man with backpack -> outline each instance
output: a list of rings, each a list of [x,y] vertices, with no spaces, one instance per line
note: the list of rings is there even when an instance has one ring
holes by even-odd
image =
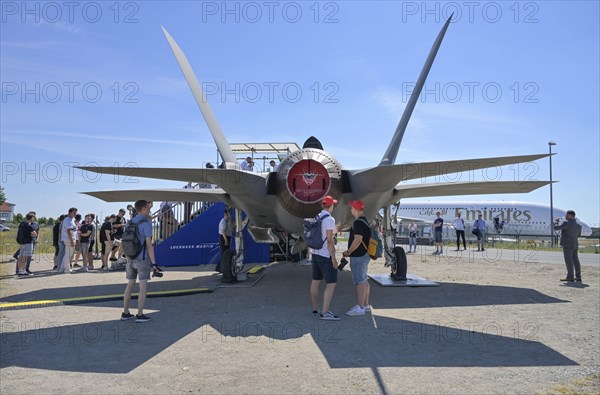
[[[340,317],[336,316],[329,309],[332,298],[337,281],[338,269],[338,263],[335,254],[335,249],[333,237],[335,226],[335,221],[331,214],[337,201],[330,196],[325,196],[321,202],[322,210],[315,219],[320,225],[320,229],[318,245],[311,245],[311,242],[306,241],[313,250],[312,255],[312,279],[310,291],[313,311],[313,315],[318,315],[323,320],[340,320]],[[318,296],[320,283],[324,278],[326,285],[323,297],[323,308],[319,315],[318,305]],[[308,239],[307,235],[305,232],[305,238]]]
[[[138,310],[135,318],[136,322],[146,322],[151,319],[143,314],[143,310],[147,293],[147,281],[150,280],[150,275],[152,268],[156,271],[156,263],[152,241],[152,225],[147,219],[150,208],[146,200],[139,200],[135,202],[135,208],[138,213],[126,227],[123,236],[123,248],[127,257],[126,272],[126,276],[128,283],[124,293],[124,310],[121,316],[121,320],[128,320],[135,317],[129,310],[132,290],[139,276],[139,285]],[[131,232],[135,232],[136,239],[131,240]]]
[[[26,220],[20,224],[17,234],[17,241],[20,246],[17,275],[20,276],[25,276],[32,273],[26,271],[26,265],[27,261],[33,254],[33,239],[37,238],[37,234],[32,225],[36,216],[31,212],[26,215]]]
[[[350,202],[351,210],[352,215],[356,218],[350,230],[347,250],[342,253],[343,257],[350,257],[350,264],[353,282],[356,286],[357,298],[357,304],[350,309],[346,314],[352,316],[364,315],[366,311],[370,311],[369,299],[370,289],[367,276],[368,266],[371,258],[368,254],[368,247],[371,237],[371,229],[363,211],[364,205],[363,201],[358,200]]]

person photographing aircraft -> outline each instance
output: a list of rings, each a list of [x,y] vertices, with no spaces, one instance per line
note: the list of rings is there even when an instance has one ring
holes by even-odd
[[[581,268],[578,256],[578,238],[581,234],[582,226],[576,222],[576,213],[572,210],[567,210],[565,217],[565,221],[561,224],[559,224],[560,219],[556,218],[554,229],[557,230],[561,230],[561,234],[560,245],[562,246],[565,263],[567,270],[567,274],[566,278],[559,280],[570,282],[576,281],[581,282]]]

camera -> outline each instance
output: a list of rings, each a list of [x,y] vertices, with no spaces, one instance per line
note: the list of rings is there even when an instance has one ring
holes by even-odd
[[[341,271],[342,271],[347,264],[348,264],[348,260],[344,257],[340,260],[340,264],[338,266],[338,270]]]
[[[154,265],[153,268],[154,269],[152,275],[153,279],[155,277],[162,278],[164,274],[163,274],[161,269],[158,266]]]

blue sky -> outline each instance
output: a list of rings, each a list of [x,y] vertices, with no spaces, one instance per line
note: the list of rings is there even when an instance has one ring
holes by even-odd
[[[377,165],[386,149],[429,50],[446,17],[453,11],[458,18],[451,24],[432,69],[401,146],[397,163],[542,153],[548,151],[548,141],[555,141],[553,164],[555,207],[574,210],[589,224],[600,224],[599,59],[599,2],[575,2],[235,2],[157,1],[135,2],[48,2],[3,2],[0,39],[2,96],[0,113],[2,180],[8,201],[17,204],[16,212],[37,211],[38,216],[56,217],[74,205],[82,212],[112,213],[125,204],[109,204],[78,193],[93,190],[184,186],[171,181],[127,180],[82,173],[71,166],[93,163],[112,166],[200,167],[205,161],[215,161],[216,151],[212,139],[159,26],[164,26],[184,50],[199,80],[212,91],[207,97],[230,142],[302,142],[312,134],[349,170]],[[504,180],[549,179],[548,159],[529,164],[488,171],[487,178]],[[524,195],[468,196],[449,200],[515,200],[549,204],[549,187]],[[470,177],[480,180],[485,176],[479,172]]]

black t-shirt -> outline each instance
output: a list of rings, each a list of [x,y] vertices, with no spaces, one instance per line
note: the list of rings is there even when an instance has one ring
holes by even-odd
[[[358,217],[360,218],[355,220],[350,230],[350,234],[348,242],[348,248],[351,246],[354,240],[354,235],[356,234],[362,236],[362,241],[359,245],[359,247],[349,256],[354,257],[359,257],[364,256],[367,252],[367,247],[369,244],[371,236],[371,230],[369,226],[365,223],[367,221],[365,217]]]
[[[89,243],[90,238],[91,234],[87,236],[84,236],[83,234],[88,232],[88,231],[92,230],[92,225],[86,223],[86,224],[81,225],[80,229],[81,235],[80,243]]]
[[[60,224],[62,223],[57,221],[53,227],[53,246],[57,246],[59,245],[60,233]]]
[[[23,222],[20,226],[22,226],[22,232],[24,244],[29,244],[33,242],[33,239],[31,234],[34,230],[33,226],[27,222]]]
[[[106,232],[108,230],[110,234],[112,231],[112,223],[108,221],[107,221],[103,223],[103,224],[100,231],[100,242],[103,243],[107,241]]]
[[[114,238],[121,238],[124,231],[124,225],[123,227],[115,228]],[[126,222],[125,218],[117,216],[113,224],[114,225],[116,225],[125,224]]]
[[[434,228],[436,232],[442,232],[443,228],[443,225],[442,227],[444,220],[441,218],[437,218],[434,220],[434,224],[440,223],[439,224],[441,225],[435,228]]]

